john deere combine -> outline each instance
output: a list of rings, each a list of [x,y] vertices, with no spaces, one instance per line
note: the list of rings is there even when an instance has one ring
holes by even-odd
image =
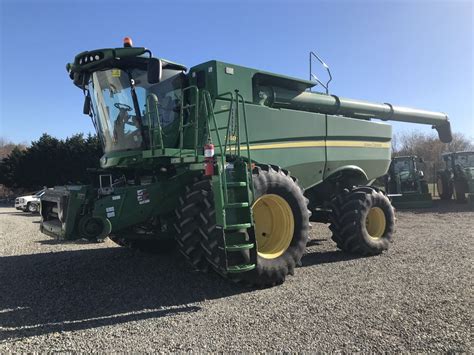
[[[91,185],[57,187],[43,195],[41,229],[44,233],[66,239],[84,238],[95,239],[109,237],[121,245],[143,249],[158,245],[170,235],[175,238],[183,255],[198,269],[212,268],[229,278],[260,286],[281,284],[300,262],[305,249],[311,220],[330,223],[334,241],[344,251],[366,255],[377,254],[388,248],[394,229],[394,212],[387,197],[381,191],[369,186],[374,179],[386,173],[390,163],[391,126],[371,119],[403,121],[433,125],[443,142],[451,141],[450,122],[445,114],[361,101],[310,91],[317,83],[212,60],[191,68],[152,56],[149,49],[132,47],[128,39],[124,48],[110,48],[81,52],[67,67],[70,77],[85,95],[84,112],[90,115],[103,145],[104,154],[100,161],[101,167]]]
[[[385,177],[385,190],[390,198],[394,207],[399,208],[418,208],[429,207],[433,205],[431,193],[429,193],[428,184],[424,177],[423,171],[419,168],[419,164],[424,161],[416,156],[401,156],[393,158],[386,176]]]

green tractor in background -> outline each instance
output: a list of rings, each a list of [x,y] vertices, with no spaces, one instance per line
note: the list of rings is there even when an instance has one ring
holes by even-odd
[[[303,80],[213,60],[189,68],[154,56],[149,49],[132,46],[128,37],[123,48],[108,48],[82,52],[67,67],[70,78],[84,94],[84,113],[90,116],[104,148],[99,170],[91,171],[91,183],[87,185],[61,186],[47,191],[41,201],[41,231],[51,236],[69,240],[84,238],[95,240],[109,237],[119,245],[142,250],[159,249],[165,241],[174,238],[180,251],[193,267],[199,270],[213,269],[229,279],[263,287],[281,284],[300,262],[306,247],[311,221],[329,223],[333,239],[341,250],[361,255],[376,255],[387,249],[394,231],[394,210],[385,194],[370,184],[388,171],[391,154],[391,125],[373,122],[372,118],[428,124],[437,130],[442,142],[452,141],[450,123],[445,114],[343,98],[328,93],[328,83],[324,84],[311,74],[313,80]],[[325,88],[326,93],[311,92],[318,83]],[[309,61],[316,59],[328,67],[312,52]]]
[[[394,207],[399,208],[420,208],[432,206],[432,197],[429,191],[427,182],[425,179],[424,172],[419,168],[419,164],[423,164],[423,159],[416,156],[401,156],[392,158],[392,161],[385,179],[385,190],[390,198]]]
[[[463,152],[444,153],[442,157],[445,163],[445,169],[438,171],[437,176],[437,187],[439,196],[443,200],[450,200],[454,194],[455,201],[474,203],[474,151],[463,151]]]

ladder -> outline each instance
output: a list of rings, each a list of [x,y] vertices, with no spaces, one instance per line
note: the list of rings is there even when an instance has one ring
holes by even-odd
[[[222,99],[229,102],[229,109],[215,111],[213,101],[210,94],[207,90],[200,90],[195,86],[189,86],[182,90],[179,120],[178,145],[174,150],[182,163],[189,158],[196,158],[191,161],[202,161],[203,155],[202,142],[200,138],[199,125],[200,119],[206,130],[208,142],[211,142],[213,135],[216,139],[217,174],[212,177],[217,228],[221,231],[218,243],[219,255],[216,267],[224,273],[239,273],[249,271],[256,267],[257,257],[256,239],[253,230],[253,219],[251,205],[254,195],[252,179],[252,163],[250,152],[246,114],[244,97],[237,90],[219,95],[215,100]],[[152,157],[156,152],[164,156],[173,150],[164,145],[163,134],[158,111],[158,98],[153,93],[147,96],[147,110],[146,117],[148,121],[150,149]],[[227,125],[220,130],[215,115],[228,112]],[[221,139],[221,131],[226,130],[225,139]],[[185,134],[189,143],[184,148]],[[244,139],[245,149],[242,149],[242,132]],[[242,150],[247,150],[244,157]]]
[[[214,131],[219,154],[218,158],[218,174],[212,178],[217,225],[221,232],[221,237],[218,242],[221,255],[219,259],[221,265],[214,265],[226,273],[239,273],[252,270],[256,267],[257,257],[257,252],[255,235],[252,231],[253,227],[253,219],[251,205],[253,200],[252,163],[249,144],[247,123],[244,98],[237,90],[220,95],[216,99],[228,99],[230,103],[228,109],[214,111],[211,97],[208,91],[203,90],[202,95],[208,126],[209,140]],[[225,140],[223,145],[220,135],[215,115],[223,112],[228,112]],[[243,130],[246,147],[246,157],[242,156],[241,141],[241,134]],[[245,259],[241,256],[246,253]]]

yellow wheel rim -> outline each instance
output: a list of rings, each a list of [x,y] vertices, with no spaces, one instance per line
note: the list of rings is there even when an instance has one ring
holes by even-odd
[[[437,182],[438,194],[441,195],[443,194],[443,186],[441,178],[440,180],[439,178]]]
[[[282,255],[288,248],[292,240],[294,232],[294,219],[292,211],[287,201],[278,195],[274,194],[266,194],[257,199],[253,204],[252,208],[255,225],[255,232],[257,244],[257,252],[262,258],[269,259],[274,259]]]
[[[366,227],[367,231],[371,238],[380,239],[383,235],[385,231],[386,225],[386,220],[385,215],[383,211],[380,207],[372,207],[367,215],[366,220]]]

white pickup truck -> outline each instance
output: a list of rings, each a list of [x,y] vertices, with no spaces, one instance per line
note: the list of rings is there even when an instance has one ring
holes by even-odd
[[[47,189],[43,189],[33,194],[17,197],[15,200],[15,207],[17,210],[21,210],[25,212],[38,213],[39,213],[40,203],[40,198],[44,193]]]

